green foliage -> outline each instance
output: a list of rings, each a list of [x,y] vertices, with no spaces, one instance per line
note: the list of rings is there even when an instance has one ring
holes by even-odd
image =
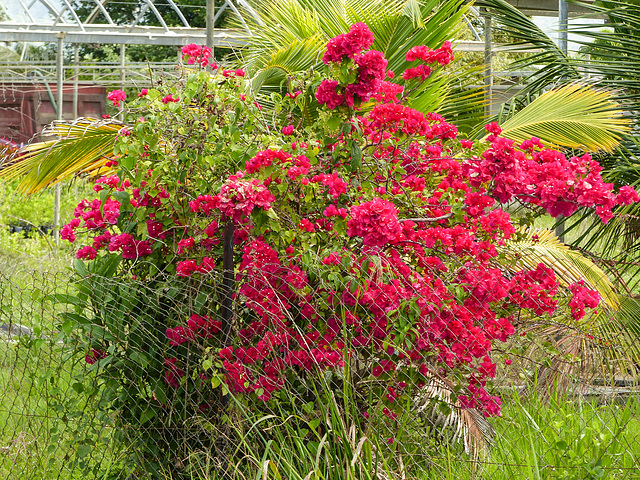
[[[321,57],[328,40],[357,22],[365,22],[371,29],[375,38],[373,49],[383,52],[389,61],[388,69],[399,74],[390,81],[401,82],[400,73],[410,66],[405,57],[408,50],[415,45],[425,45],[435,48],[447,40],[457,38],[462,28],[467,8],[460,0],[376,0],[365,4],[356,0],[342,0],[335,2],[324,0],[287,0],[284,4],[280,2],[261,3],[257,10],[265,25],[251,24],[252,36],[246,37],[247,45],[240,53],[242,65],[251,74],[253,90],[286,92],[292,77],[311,68],[319,71],[323,66]],[[414,97],[410,106],[424,112],[440,112],[464,131],[468,131],[482,120],[482,91],[472,84],[477,70],[457,61],[451,70],[436,73]]]
[[[152,9],[143,1],[136,0],[124,2],[105,2],[103,8],[107,11],[114,22],[121,25],[131,25],[142,9],[146,10],[137,25],[162,26],[160,22],[154,13],[155,8],[167,26],[172,27],[184,27],[184,24],[169,2],[154,3]],[[126,51],[127,60],[135,62],[171,62],[175,61],[178,49],[174,46],[148,45],[128,45]],[[191,28],[206,28],[206,0],[181,0],[175,3]],[[80,55],[86,61],[119,61],[119,46],[82,44],[80,48]],[[73,0],[71,3],[75,12],[82,21],[89,17],[96,7],[94,0]],[[215,28],[221,28],[227,21],[231,9],[227,9],[216,20]],[[99,9],[93,23],[106,23],[106,19]],[[222,7],[225,2],[221,0],[214,0],[216,11]],[[217,49],[219,58],[229,53],[228,49]]]
[[[520,143],[533,137],[539,138],[546,145],[555,145],[561,147],[594,152],[600,150],[611,151],[620,144],[621,140],[629,131],[629,120],[624,118],[619,106],[613,99],[609,92],[582,85],[568,85],[561,88],[547,92],[539,96],[516,114],[504,120],[501,124],[504,136]]]
[[[30,225],[36,227],[53,225],[54,207],[54,193],[53,189],[42,191],[38,194],[25,197],[19,193],[19,181],[5,182],[0,183],[0,224],[7,225]],[[72,217],[72,211],[82,197],[90,194],[85,184],[79,182],[72,184],[62,185],[61,204],[62,222],[66,224]]]

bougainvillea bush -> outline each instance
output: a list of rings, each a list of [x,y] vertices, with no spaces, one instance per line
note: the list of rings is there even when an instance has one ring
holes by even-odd
[[[187,467],[178,442],[205,442],[211,452],[226,448],[204,425],[231,423],[234,405],[259,413],[290,408],[292,397],[304,405],[309,429],[326,433],[331,429],[317,413],[326,396],[350,392],[352,420],[364,432],[371,421],[386,425],[385,441],[390,444],[403,439],[399,421],[432,385],[451,385],[450,397],[457,408],[472,409],[487,417],[500,415],[501,399],[487,386],[496,373],[493,347],[511,337],[523,319],[569,314],[577,320],[599,304],[598,294],[583,284],[564,285],[542,264],[531,270],[519,270],[500,249],[520,233],[504,204],[518,202],[558,217],[588,207],[606,223],[616,205],[638,201],[638,194],[628,186],[616,192],[600,178],[601,167],[586,154],[569,158],[534,139],[519,145],[501,136],[499,125],[487,125],[488,139],[478,144],[458,137],[457,128],[438,114],[419,112],[405,105],[436,68],[444,68],[454,58],[449,42],[436,49],[415,46],[405,54],[415,65],[405,72],[390,72],[383,54],[369,49],[374,38],[365,24],[358,24],[329,42],[323,57],[324,71],[289,79],[287,94],[258,99],[251,91],[243,70],[228,71],[211,64],[209,49],[192,45],[184,49],[187,71],[179,83],[142,90],[136,99],[125,99],[123,92],[109,94],[135,122],[121,130],[108,165],[113,170],[95,182],[96,198],[82,201],[61,236],[77,245],[80,297],[92,304],[68,320],[68,329],[105,390],[100,405],[126,433],[135,425],[140,465],[158,461],[177,475]],[[317,388],[317,378],[330,378],[336,393]]]

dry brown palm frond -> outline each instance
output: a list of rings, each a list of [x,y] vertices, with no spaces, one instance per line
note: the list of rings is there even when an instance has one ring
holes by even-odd
[[[414,399],[415,409],[425,420],[442,429],[443,433],[448,430],[452,433],[452,442],[461,441],[467,454],[471,457],[476,465],[480,458],[488,455],[495,433],[494,429],[485,417],[476,410],[464,408],[454,394],[456,385],[450,380],[428,373],[429,380],[421,390],[420,394]],[[447,408],[442,409],[441,404]]]
[[[526,362],[535,367],[537,374],[528,387],[528,391],[535,386],[541,398],[547,399],[556,394],[567,394],[584,393],[586,388],[595,383],[612,384],[616,375],[625,375],[630,371],[634,371],[638,356],[637,335],[637,305],[620,296],[619,310],[615,311],[605,308],[588,315],[579,322],[568,317],[551,324],[536,325],[525,330],[539,340],[525,354]],[[541,348],[541,344],[546,344],[547,348]]]

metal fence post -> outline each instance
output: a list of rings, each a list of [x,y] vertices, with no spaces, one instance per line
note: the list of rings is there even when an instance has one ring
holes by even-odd
[[[57,82],[57,101],[56,116],[58,121],[63,120],[63,111],[64,107],[63,102],[63,83],[64,79],[63,64],[63,52],[65,32],[60,32],[56,35],[57,41],[56,70]],[[60,238],[60,215],[61,193],[61,186],[59,183],[55,185],[54,194],[54,238],[56,246],[59,246]]]

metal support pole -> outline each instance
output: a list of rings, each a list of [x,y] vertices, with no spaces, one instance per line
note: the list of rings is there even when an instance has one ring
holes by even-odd
[[[234,253],[234,234],[235,230],[233,220],[228,220],[224,227],[223,238],[223,282],[222,319],[223,345],[227,346],[230,340],[233,308],[233,298],[235,278]]]
[[[215,58],[214,45],[214,39],[215,7],[214,0],[207,0],[206,7],[206,45],[211,48],[212,52],[211,58]]]
[[[126,67],[125,48],[125,44],[120,44],[120,81],[121,91],[125,89],[126,76],[126,72],[125,65]],[[124,113],[120,113],[120,120],[124,122]]]
[[[79,47],[76,43],[74,46],[74,71],[73,94],[73,119],[77,119],[79,115],[78,110],[79,81]]]
[[[56,35],[57,41],[56,70],[57,82],[57,101],[56,116],[59,121],[63,120],[63,112],[64,108],[63,101],[63,72],[63,52],[65,32],[60,32]],[[54,239],[56,246],[59,246],[60,236],[60,214],[61,192],[61,187],[59,183],[55,185],[54,194]]]
[[[233,315],[233,296],[235,288],[234,244],[234,238],[235,228],[232,220],[228,219],[224,227],[223,238],[223,269],[222,292],[222,328],[223,336],[222,343],[223,347],[229,346],[231,341],[231,331]],[[228,401],[228,396],[225,395],[220,397],[220,407],[224,414]]]
[[[559,0],[559,15],[558,19],[559,25],[559,40],[558,44],[560,49],[564,55],[568,55],[568,3],[564,0]],[[559,217],[555,232],[560,241],[564,243],[565,239],[565,222],[563,217]]]
[[[566,56],[568,53],[568,5],[566,0],[559,0],[559,18],[558,16],[559,24],[559,48]]]
[[[484,74],[485,96],[485,117],[491,117],[492,89],[493,83],[492,60],[492,43],[491,39],[492,29],[492,20],[485,10],[484,23],[485,21],[484,32],[484,40],[485,44],[484,53]]]

